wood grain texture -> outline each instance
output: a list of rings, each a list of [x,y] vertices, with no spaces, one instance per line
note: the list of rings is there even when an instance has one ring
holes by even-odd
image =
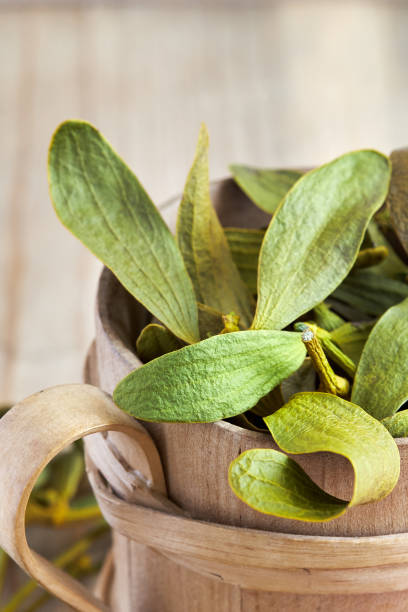
[[[62,449],[83,436],[113,430],[129,437],[139,449],[145,460],[144,481],[139,479],[137,489],[145,500],[153,507],[162,508],[167,499],[163,473],[157,451],[148,433],[129,417],[117,409],[108,395],[93,386],[76,384],[53,387],[29,397],[15,406],[0,420],[0,446],[6,460],[0,464],[0,489],[5,493],[0,498],[0,546],[43,587],[75,608],[84,612],[104,611],[109,609],[82,585],[30,549],[25,536],[25,513],[30,494],[41,471]]]

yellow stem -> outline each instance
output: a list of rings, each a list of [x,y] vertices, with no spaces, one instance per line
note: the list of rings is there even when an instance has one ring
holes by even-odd
[[[331,393],[335,395],[345,396],[348,394],[350,387],[348,380],[335,374],[330,365],[322,347],[314,331],[309,326],[302,334],[302,339],[306,347],[307,351],[318,374],[320,379],[320,388],[322,391]]]

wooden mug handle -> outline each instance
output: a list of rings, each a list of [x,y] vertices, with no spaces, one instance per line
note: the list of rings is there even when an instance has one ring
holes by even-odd
[[[73,384],[54,387],[30,396],[12,408],[0,421],[0,546],[29,574],[41,585],[60,599],[82,612],[108,611],[107,607],[81,584],[29,548],[25,533],[25,514],[30,494],[42,470],[63,448],[83,436],[110,430],[121,432],[132,438],[144,455],[150,470],[149,477],[153,488],[165,494],[165,483],[159,455],[151,437],[140,424],[117,408],[109,396],[97,388],[86,384]]]

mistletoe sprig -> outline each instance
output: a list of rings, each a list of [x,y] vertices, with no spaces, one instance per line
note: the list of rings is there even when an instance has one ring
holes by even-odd
[[[52,140],[49,158],[50,190],[55,209],[62,222],[115,274],[126,289],[151,312],[152,320],[142,331],[135,346],[145,364],[120,381],[113,394],[118,407],[139,419],[160,422],[212,422],[226,418],[252,429],[269,430],[278,446],[289,454],[329,451],[348,457],[355,471],[354,495],[349,503],[322,492],[286,453],[270,449],[254,449],[243,454],[230,465],[229,481],[237,496],[262,512],[303,520],[329,520],[343,513],[350,506],[380,499],[393,490],[399,475],[399,453],[391,434],[408,432],[408,419],[398,410],[408,397],[408,384],[404,374],[408,329],[408,287],[405,282],[408,266],[401,258],[392,224],[382,208],[389,192],[392,165],[386,156],[374,150],[352,151],[312,171],[262,170],[235,165],[231,167],[236,182],[258,206],[272,215],[267,229],[223,228],[211,203],[208,164],[208,134],[202,125],[195,158],[189,173],[179,209],[176,236],[171,233],[136,177],[94,127],[82,121],[68,121],[59,127]],[[397,215],[393,189],[392,219]]]

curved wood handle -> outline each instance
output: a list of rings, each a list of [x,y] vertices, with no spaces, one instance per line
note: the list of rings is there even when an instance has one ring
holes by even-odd
[[[28,573],[45,588],[76,609],[85,612],[108,611],[107,607],[79,583],[29,548],[25,533],[25,513],[30,494],[41,471],[63,448],[81,437],[103,431],[113,430],[129,435],[144,453],[150,472],[148,476],[153,489],[165,494],[165,483],[159,455],[151,438],[141,425],[117,408],[108,395],[92,385],[74,384],[54,387],[33,395],[13,407],[0,421],[0,447],[1,451],[0,474],[0,546]]]

